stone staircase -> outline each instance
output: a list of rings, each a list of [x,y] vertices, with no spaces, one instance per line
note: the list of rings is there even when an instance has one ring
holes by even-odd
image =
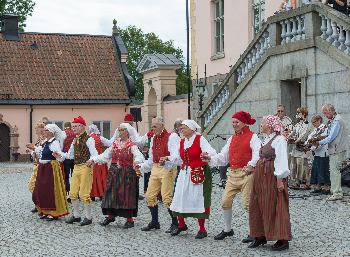
[[[319,3],[315,3],[287,12],[280,13],[269,18],[262,28],[260,32],[249,45],[246,50],[240,57],[229,73],[209,99],[198,117],[205,135],[214,134],[219,134],[213,130],[217,124],[235,102],[250,83],[253,78],[272,57],[304,50],[312,48],[317,48],[340,64],[350,69],[350,18],[343,14],[336,11],[329,7]],[[308,77],[307,69],[305,69],[304,74],[300,76]]]

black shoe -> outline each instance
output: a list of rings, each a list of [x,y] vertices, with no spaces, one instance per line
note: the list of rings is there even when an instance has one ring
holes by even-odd
[[[30,211],[33,213],[34,213],[38,212],[37,208],[35,208]]]
[[[106,226],[112,222],[116,221],[115,220],[115,218],[111,218],[113,219],[106,217],[103,222],[100,222],[101,227],[102,226]]]
[[[149,231],[153,229],[160,229],[160,224],[158,223],[154,223],[150,222],[146,227],[141,228],[142,231]]]
[[[280,251],[284,250],[289,249],[289,242],[285,240],[278,240],[271,248],[272,251]]]
[[[95,197],[89,197],[92,199],[90,200],[94,202],[95,201]]]
[[[41,219],[45,219],[50,218],[46,215],[39,215],[40,220]]]
[[[207,237],[207,232],[206,231],[204,232],[199,231],[195,237],[195,239],[202,239],[206,237]]]
[[[73,224],[75,222],[81,222],[81,218],[79,217],[77,218],[73,216],[70,216],[65,222],[68,224]]]
[[[134,222],[130,222],[128,221],[124,224],[123,228],[126,229],[128,229],[134,227]]]
[[[248,235],[247,237],[242,240],[242,243],[250,243],[255,239],[253,238]]]
[[[188,228],[186,224],[185,227],[182,228],[178,227],[176,227],[173,231],[172,230],[170,234],[172,235],[170,236],[175,236],[179,234],[180,232],[188,230]]]
[[[178,228],[178,226],[174,224],[171,224],[168,230],[165,231],[165,233],[170,233],[174,230]]]
[[[69,198],[67,198],[67,202],[70,203],[71,203],[71,199]]]
[[[320,189],[315,189],[311,191],[310,194],[321,194],[322,192],[322,190]]]
[[[232,228],[229,232],[226,232],[223,230],[217,235],[214,237],[214,240],[222,240],[227,237],[233,236],[234,234],[234,232]]]
[[[84,219],[80,224],[80,226],[83,226],[92,224],[92,219],[90,219],[84,218]]]
[[[265,245],[267,243],[266,239],[254,239],[248,247],[249,248],[255,248],[261,245]]]
[[[44,220],[49,221],[55,221],[59,219],[58,217],[48,217]]]
[[[144,196],[140,195],[138,196],[138,200],[144,200],[146,198]]]

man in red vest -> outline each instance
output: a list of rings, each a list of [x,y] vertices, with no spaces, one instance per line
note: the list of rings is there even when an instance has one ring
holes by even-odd
[[[233,236],[234,233],[231,227],[232,215],[232,206],[233,200],[238,193],[242,193],[243,203],[246,210],[248,210],[251,190],[251,175],[258,160],[261,142],[257,135],[250,130],[249,125],[253,125],[256,121],[248,112],[240,111],[232,115],[232,122],[234,133],[229,139],[227,143],[223,148],[220,153],[212,157],[210,164],[214,166],[224,166],[229,164],[228,173],[228,177],[221,204],[223,209],[225,228],[221,233],[214,237],[215,240],[221,240],[229,236]],[[251,242],[253,238],[248,237],[242,240],[245,243]],[[205,158],[210,159],[206,154]]]
[[[160,191],[161,193],[163,204],[168,210],[172,221],[170,228],[165,232],[169,233],[173,231],[178,225],[176,217],[173,216],[170,208],[173,193],[174,183],[177,173],[177,166],[172,167],[168,167],[161,165],[160,160],[163,157],[168,157],[170,162],[174,162],[179,154],[180,138],[177,133],[170,133],[165,129],[163,117],[152,118],[152,130],[154,133],[150,143],[149,156],[148,160],[141,164],[141,170],[143,173],[151,171],[149,182],[146,194],[147,203],[151,213],[152,219],[150,223],[146,227],[142,228],[142,231],[149,231],[153,229],[160,229],[160,226],[158,218],[158,210],[157,197]]]

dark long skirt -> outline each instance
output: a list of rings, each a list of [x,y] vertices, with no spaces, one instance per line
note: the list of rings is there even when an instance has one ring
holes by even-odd
[[[43,164],[39,164],[38,168],[38,172],[35,187],[32,195],[32,199],[35,205],[39,206],[41,209],[46,210],[55,210],[56,208],[55,202],[54,181],[53,168],[50,162],[49,163]]]
[[[139,179],[136,174],[135,170],[131,167],[122,166],[118,167],[117,164],[112,164],[108,170],[107,185],[106,191],[101,204],[102,211],[104,215],[111,215],[128,218],[135,217],[137,216],[138,208],[139,183]]]
[[[287,181],[284,182],[284,190],[280,193],[277,188],[277,180],[274,174],[274,161],[263,161],[259,160],[256,167],[256,170],[253,175],[253,182],[249,206],[249,216],[250,236],[255,237],[266,237],[266,240],[292,240],[289,210],[289,202]]]

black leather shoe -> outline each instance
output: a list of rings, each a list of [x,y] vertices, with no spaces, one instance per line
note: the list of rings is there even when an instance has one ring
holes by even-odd
[[[84,219],[80,224],[80,226],[84,226],[92,224],[92,219],[90,219],[84,218]]]
[[[172,231],[178,228],[178,226],[174,224],[171,224],[169,228],[167,228],[169,229],[164,232],[166,233],[172,233]]]
[[[39,211],[35,208],[30,211],[33,213],[35,213]]]
[[[41,219],[45,219],[50,218],[46,215],[40,215],[42,216],[39,215],[40,220]]]
[[[206,231],[204,232],[199,231],[195,237],[195,239],[202,239],[206,237],[207,237],[207,232]]]
[[[70,216],[65,222],[68,224],[73,224],[75,222],[81,222],[81,218],[79,217],[77,218],[73,216]]]
[[[248,235],[247,237],[242,240],[242,243],[250,243],[255,239],[253,238]]]
[[[58,217],[48,217],[44,220],[49,221],[55,221],[59,219]]]
[[[67,198],[67,202],[70,203],[71,203],[71,199],[69,198]]]
[[[180,232],[188,230],[188,228],[186,224],[185,227],[181,228],[180,227],[176,227],[170,234],[172,235],[170,236],[175,236],[179,234]]]
[[[272,251],[280,251],[284,250],[289,249],[289,242],[285,240],[278,240],[271,248]]]
[[[150,222],[146,227],[141,228],[142,231],[149,231],[153,229],[160,229],[160,224],[158,223],[154,223]]]
[[[138,196],[138,200],[144,200],[146,198],[144,196],[140,195]]]
[[[112,222],[116,221],[115,220],[115,218],[111,218],[113,219],[106,217],[103,222],[100,222],[101,227],[102,226],[106,226]]]
[[[128,229],[134,227],[134,222],[127,221],[123,226],[124,229]]]
[[[248,247],[249,248],[255,248],[261,245],[265,245],[267,243],[266,239],[254,239]]]
[[[226,232],[223,230],[217,235],[214,237],[214,240],[222,240],[227,237],[233,236],[234,234],[234,232],[232,228],[229,232]]]

